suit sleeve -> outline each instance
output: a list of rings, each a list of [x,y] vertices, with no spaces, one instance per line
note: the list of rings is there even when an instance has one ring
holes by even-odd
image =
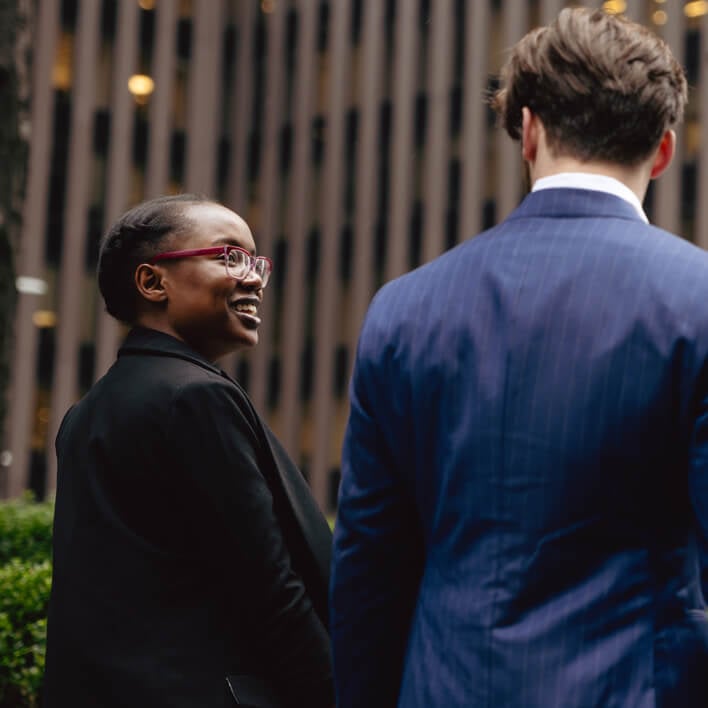
[[[270,672],[270,679],[291,706],[332,706],[333,700],[329,638],[314,610],[301,579],[293,572],[289,555],[273,507],[273,500],[267,483],[259,467],[259,442],[251,420],[245,413],[239,392],[225,380],[194,384],[183,387],[173,401],[169,424],[169,437],[175,449],[175,461],[202,493],[219,519],[227,537],[220,545],[231,554],[222,560],[239,568],[241,579],[238,593],[247,595],[257,629],[254,650],[261,655],[260,665]]]
[[[704,600],[708,601],[708,394],[704,394],[694,425],[690,457],[689,482],[689,489],[694,510],[697,518],[699,535],[697,544],[699,560],[701,569],[701,578]]]
[[[402,475],[400,457],[394,452],[396,445],[407,446],[401,410],[393,410],[392,401],[400,399],[394,382],[387,372],[380,345],[381,339],[365,325],[361,336],[351,388],[351,409],[344,442],[338,512],[334,536],[334,548],[331,584],[331,623],[337,704],[341,708],[396,705],[400,687],[404,655],[420,578],[420,540],[411,490],[407,489]]]

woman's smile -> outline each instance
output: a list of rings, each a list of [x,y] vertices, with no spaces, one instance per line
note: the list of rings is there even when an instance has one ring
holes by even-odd
[[[246,327],[253,329],[257,328],[260,324],[261,320],[258,316],[258,306],[260,302],[259,298],[252,296],[240,298],[231,304],[231,307],[236,313]]]

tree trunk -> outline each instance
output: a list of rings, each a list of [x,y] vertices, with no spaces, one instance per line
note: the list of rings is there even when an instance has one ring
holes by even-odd
[[[7,402],[6,398],[9,375],[9,366],[16,296],[15,279],[15,260],[18,249],[28,150],[29,131],[30,63],[33,10],[33,0],[0,0],[0,200],[0,441],[3,437]]]

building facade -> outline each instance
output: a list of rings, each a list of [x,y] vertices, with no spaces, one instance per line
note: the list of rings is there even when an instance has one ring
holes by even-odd
[[[0,461],[0,495],[12,497],[31,487],[39,496],[52,492],[56,483],[53,441],[63,414],[112,363],[124,330],[105,313],[94,281],[98,242],[108,225],[129,206],[157,194],[187,191],[211,195],[242,215],[252,227],[260,253],[274,258],[274,274],[262,307],[261,342],[255,351],[222,362],[247,388],[255,403],[307,475],[319,503],[330,512],[335,506],[340,447],[347,413],[347,386],[359,329],[368,304],[377,287],[502,219],[523,197],[520,149],[500,131],[486,102],[507,49],[533,26],[550,21],[563,6],[583,4],[629,15],[663,35],[687,69],[692,94],[674,165],[651,189],[645,204],[652,222],[708,247],[708,168],[700,147],[708,144],[708,89],[705,76],[708,3],[650,0],[568,3],[558,0],[38,0],[36,19],[30,161],[18,265],[18,295],[9,415]]]

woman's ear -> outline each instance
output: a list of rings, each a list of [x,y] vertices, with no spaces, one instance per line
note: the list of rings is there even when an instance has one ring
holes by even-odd
[[[163,273],[159,266],[143,263],[138,266],[135,272],[135,285],[141,297],[150,302],[164,302],[167,298],[167,294],[163,282]]]

